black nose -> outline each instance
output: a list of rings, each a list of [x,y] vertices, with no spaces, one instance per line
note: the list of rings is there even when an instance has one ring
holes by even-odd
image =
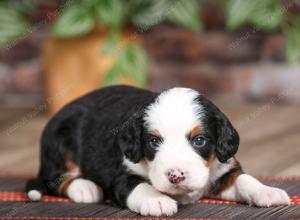
[[[169,169],[167,172],[167,176],[169,181],[171,182],[169,183],[175,184],[175,185],[180,183],[180,182],[184,181],[186,177],[185,176],[184,172],[179,169]]]

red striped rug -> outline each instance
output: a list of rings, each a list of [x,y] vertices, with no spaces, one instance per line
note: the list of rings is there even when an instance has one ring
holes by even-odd
[[[0,201],[9,201],[13,202],[14,201],[24,201],[22,202],[28,201],[28,199],[25,192],[0,192]],[[236,203],[238,202],[215,199],[204,198],[199,200],[198,199],[197,203],[219,204],[225,204],[229,205],[238,204]],[[61,197],[49,196],[45,195],[42,199],[43,202],[72,202],[67,198]],[[300,196],[290,196],[292,206],[293,205],[300,205]]]
[[[56,219],[61,220],[97,220],[104,219],[108,220],[121,219],[151,219],[140,216],[126,209],[122,209],[115,207],[108,203],[102,204],[76,204],[65,198],[44,195],[42,202],[28,202],[24,189],[25,184],[30,175],[24,175],[20,176],[12,175],[0,174],[0,220],[5,219],[11,220],[18,219],[29,219],[52,220]],[[300,177],[259,177],[260,180],[269,185],[278,187],[284,189],[289,193],[292,203],[290,206],[283,206],[264,208],[251,207],[247,205],[229,201],[203,198],[198,201],[194,204],[180,207],[178,214],[169,219],[224,219],[259,218],[274,219],[278,218],[285,219],[295,219],[300,218]]]

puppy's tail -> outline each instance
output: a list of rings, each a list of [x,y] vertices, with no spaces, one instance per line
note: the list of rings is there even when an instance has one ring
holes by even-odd
[[[35,178],[37,179],[31,179],[27,182],[26,187],[26,191],[28,198],[32,201],[40,201],[42,198],[43,193],[44,189],[44,185],[42,180],[39,178]]]

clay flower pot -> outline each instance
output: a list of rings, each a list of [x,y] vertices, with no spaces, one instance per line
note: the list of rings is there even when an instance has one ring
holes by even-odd
[[[60,39],[49,37],[44,43],[42,52],[43,72],[43,77],[46,99],[49,106],[49,112],[53,114],[56,112],[66,104],[78,97],[100,87],[107,72],[116,58],[113,53],[105,54],[101,52],[106,42],[109,33],[107,29],[98,27],[86,35],[79,37]],[[126,43],[131,42],[138,44],[141,42],[139,37],[132,31],[126,28],[122,33],[116,48],[122,48]],[[128,77],[120,77],[118,84],[125,84],[134,85],[136,83]]]

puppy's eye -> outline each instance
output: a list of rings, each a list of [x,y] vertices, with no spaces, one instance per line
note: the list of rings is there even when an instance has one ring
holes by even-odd
[[[206,141],[204,137],[200,135],[198,136],[196,136],[192,141],[192,145],[197,148],[203,147],[206,143]]]
[[[153,136],[151,138],[150,136],[149,142],[150,146],[155,148],[156,147],[161,143],[161,142],[160,138]]]

